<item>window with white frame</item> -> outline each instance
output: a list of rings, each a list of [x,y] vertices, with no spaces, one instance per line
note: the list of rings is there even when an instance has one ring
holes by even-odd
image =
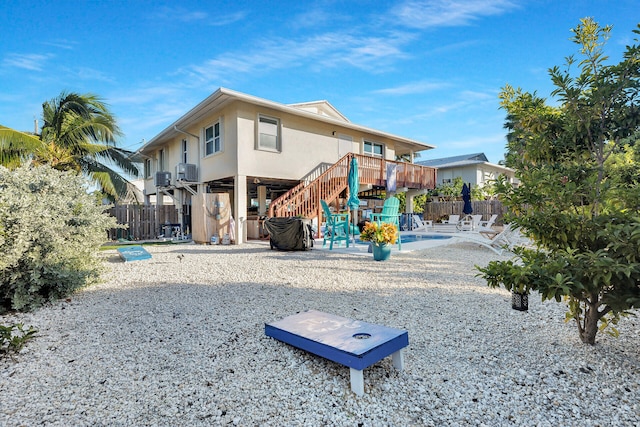
[[[258,129],[257,148],[260,149],[275,151],[280,151],[280,137],[279,133],[280,127],[280,123],[279,119],[265,116],[259,116],[258,123]]]
[[[384,148],[383,144],[376,143],[368,141],[364,141],[363,148],[363,154],[378,158],[384,158]]]
[[[181,151],[182,163],[188,163],[188,144],[186,139],[183,139],[181,142]]]
[[[214,154],[222,151],[222,140],[221,125],[220,120],[214,124],[210,126],[205,128],[204,133],[204,155],[206,156]]]
[[[152,163],[150,158],[146,158],[144,162],[144,177],[147,178],[151,178],[152,174]]]

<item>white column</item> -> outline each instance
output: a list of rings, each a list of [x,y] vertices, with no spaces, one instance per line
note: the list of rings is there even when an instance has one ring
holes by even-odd
[[[177,205],[176,208],[178,212],[178,222],[182,227],[184,218],[183,205],[184,207],[186,197],[185,196],[186,190],[180,189],[181,190],[175,189],[174,192],[174,199],[175,197],[174,203]]]
[[[267,187],[262,185],[257,187],[257,193],[259,206],[258,207],[258,211],[259,215],[265,215],[266,213],[266,201]]]
[[[423,189],[419,190],[409,190],[406,192],[405,205],[405,213],[413,213],[414,211],[414,197],[419,195],[424,194],[428,191],[426,190]]]
[[[245,224],[247,216],[247,190],[246,175],[236,175],[234,178],[234,200],[233,204],[234,206],[233,213],[236,226],[235,235],[236,233],[236,244],[243,244],[246,240],[246,231]]]

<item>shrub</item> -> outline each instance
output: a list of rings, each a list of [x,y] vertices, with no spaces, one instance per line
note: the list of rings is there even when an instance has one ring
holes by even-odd
[[[13,353],[18,353],[28,341],[34,338],[34,336],[38,331],[32,327],[29,327],[26,331],[22,323],[7,325],[9,326],[0,325],[0,356],[4,356],[7,355],[13,357]]]
[[[61,172],[46,166],[33,167],[27,164],[12,171],[0,167],[0,285],[0,314],[10,310],[30,310],[52,300],[61,298],[90,283],[98,277],[100,264],[97,256],[99,247],[106,239],[106,230],[116,226],[116,220],[104,213],[105,207],[98,204],[93,196],[87,193],[87,184],[85,180],[73,172]]]

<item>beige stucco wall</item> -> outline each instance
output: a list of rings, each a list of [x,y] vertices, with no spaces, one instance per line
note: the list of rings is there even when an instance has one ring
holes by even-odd
[[[237,112],[238,144],[238,158],[243,160],[238,165],[240,175],[257,176],[298,180],[319,164],[324,162],[333,163],[338,160],[338,138],[332,134],[333,128],[321,123],[317,123],[294,116],[246,104],[239,104]],[[280,119],[281,152],[276,152],[256,149],[256,140],[257,134],[256,123],[260,115]]]
[[[244,102],[235,101],[224,108],[211,113],[189,126],[180,130],[199,136],[199,140],[191,136],[179,133],[165,144],[167,169],[171,174],[175,183],[175,166],[181,162],[181,141],[185,138],[188,142],[188,162],[197,165],[199,182],[204,182],[236,176],[254,176],[283,179],[298,180],[322,164],[334,164],[341,156],[339,149],[339,135],[347,135],[353,138],[352,151],[362,154],[364,140],[385,145],[385,159],[395,160],[395,148],[392,140],[371,135],[334,124],[321,122]],[[280,119],[281,152],[276,152],[256,149],[257,123],[259,114]],[[222,152],[213,154],[203,158],[204,146],[204,128],[214,123],[221,118],[223,145]],[[151,154],[155,158],[151,178],[145,181],[146,194],[155,194],[154,177],[157,170],[158,149]]]

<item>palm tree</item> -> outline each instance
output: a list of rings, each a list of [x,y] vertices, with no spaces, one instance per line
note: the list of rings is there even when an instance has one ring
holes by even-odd
[[[31,157],[32,153],[41,149],[43,145],[38,136],[14,130],[4,126],[0,125],[0,165],[13,169],[21,164],[25,160]]]
[[[135,177],[140,174],[132,157],[134,153],[117,147],[116,137],[121,135],[115,119],[101,99],[92,94],[62,93],[60,96],[43,104],[43,125],[40,137],[43,146],[34,153],[34,162],[47,164],[59,170],[72,170],[86,175],[99,186],[103,193],[113,200],[125,195],[131,183],[113,168],[118,168],[125,173]]]

